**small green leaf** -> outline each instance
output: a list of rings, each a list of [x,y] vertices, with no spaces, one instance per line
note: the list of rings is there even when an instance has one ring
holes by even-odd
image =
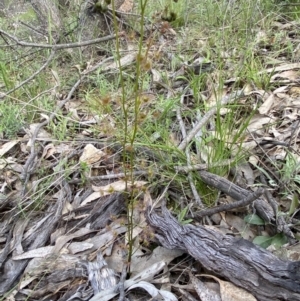
[[[298,207],[299,205],[299,201],[298,197],[296,193],[294,193],[293,197],[289,211],[289,216],[291,216],[295,211]]]
[[[265,221],[257,215],[255,214],[252,214],[245,216],[244,219],[245,222],[250,224],[257,225],[265,225]]]
[[[287,237],[283,234],[281,233],[279,233],[271,237],[267,236],[258,236],[254,238],[253,243],[262,247],[263,248],[267,248],[271,245],[272,245],[277,249],[278,249],[282,246],[288,242],[288,241]]]
[[[179,213],[178,220],[181,224],[182,222],[183,221],[188,209],[190,208],[187,206]]]
[[[189,220],[185,220],[181,222],[181,225],[185,225],[190,223],[194,220],[192,219],[187,219]]]
[[[274,245],[275,248],[278,249],[282,246],[288,242],[288,240],[286,236],[282,233],[277,233],[276,235],[272,237],[272,239],[271,244]]]
[[[260,246],[265,249],[270,246],[272,241],[272,237],[262,236],[257,236],[253,239],[253,243]]]

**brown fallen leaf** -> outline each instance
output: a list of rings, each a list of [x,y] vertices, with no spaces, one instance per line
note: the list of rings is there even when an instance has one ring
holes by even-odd
[[[124,180],[120,180],[110,184],[103,186],[98,187],[93,185],[92,187],[95,192],[90,195],[81,203],[80,207],[81,207],[103,196],[106,196],[116,192],[121,192],[125,191],[126,188],[129,189],[133,187],[136,188],[141,188],[148,182],[142,181],[136,181],[133,183],[127,182],[127,186],[125,181]]]
[[[81,161],[79,162],[83,162],[89,165],[90,165],[97,162],[103,157],[106,155],[102,150],[98,149],[91,144],[87,144],[84,149],[82,154],[79,160]]]
[[[257,301],[257,299],[251,294],[245,290],[234,285],[230,282],[224,281],[214,276],[210,275],[203,274],[199,276],[205,277],[212,278],[218,282],[220,286],[220,290],[221,298],[222,301],[241,301],[245,300],[250,301]]]

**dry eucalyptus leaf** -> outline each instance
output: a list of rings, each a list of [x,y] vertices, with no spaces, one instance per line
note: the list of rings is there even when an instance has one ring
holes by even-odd
[[[111,228],[111,230],[101,234],[94,236],[87,240],[88,243],[92,243],[94,245],[94,249],[99,249],[106,245],[108,245],[112,243],[112,241],[114,241],[119,234],[121,234],[125,233],[127,229],[125,226],[117,225],[112,225]]]
[[[263,117],[259,115],[254,115],[256,116],[253,116],[247,128],[248,131],[251,132],[258,132],[262,130],[264,124],[268,124],[274,122],[275,122],[275,120],[269,117]]]
[[[272,93],[264,102],[259,108],[258,110],[261,115],[267,114],[271,108],[274,102],[274,94]]]
[[[42,158],[45,158],[46,159],[52,156],[54,155],[52,154],[56,153],[56,150],[54,144],[50,143],[51,144],[46,145],[43,150]]]
[[[160,289],[159,292],[159,294],[163,297],[165,301],[176,301],[178,300],[174,294],[169,291]]]
[[[98,149],[91,144],[87,144],[84,149],[82,154],[79,160],[81,161],[79,162],[83,162],[89,165],[90,165],[97,162],[103,157],[106,155],[102,150]]]
[[[93,248],[95,246],[91,243],[89,243],[84,241],[82,242],[74,242],[69,245],[67,249],[70,251],[70,254],[74,254],[88,250]]]
[[[72,239],[87,235],[88,234],[94,231],[86,228],[83,228],[69,235],[63,235],[57,238],[55,245],[55,247],[53,251],[53,253],[58,253],[68,241],[72,240]]]
[[[127,13],[131,11],[132,11],[134,5],[134,1],[132,0],[125,0],[122,4],[118,9],[119,11],[123,12],[127,12]]]
[[[45,130],[46,129],[41,128],[40,128],[38,132],[37,138],[44,139],[49,139],[53,137]],[[41,125],[38,123],[34,123],[29,126],[29,132],[31,135],[32,136],[35,132],[35,130]]]
[[[44,258],[52,252],[54,248],[54,246],[45,246],[47,247],[43,247],[28,251],[21,254],[13,257],[13,260],[20,260],[32,258]]]
[[[251,240],[255,237],[255,235],[247,224],[243,219],[236,215],[231,213],[232,212],[227,212],[226,215],[226,221],[228,225],[232,228],[236,229],[244,239]]]
[[[125,281],[124,286],[125,290],[133,285],[142,281],[146,281],[154,278],[154,276],[160,272],[166,265],[164,262],[158,262],[153,265],[147,269],[133,277]],[[94,297],[89,300],[91,301],[106,301],[110,300],[118,294],[115,292],[115,288],[111,288],[111,289],[106,290],[99,293],[94,296]]]
[[[22,173],[23,169],[23,166],[20,164],[16,163],[16,159],[11,157],[9,157],[5,159],[0,158],[0,170],[5,168],[10,171],[13,171],[17,173]],[[8,175],[8,173],[5,174]],[[10,180],[12,180],[11,178]]]
[[[127,189],[131,189],[132,187],[137,188],[141,188],[148,182],[142,181],[135,181],[134,183],[128,182],[127,183],[123,180],[122,180],[103,186],[95,186],[93,185],[92,187],[95,192],[90,195],[81,203],[80,207],[81,207],[89,203],[98,198],[112,194],[116,192],[123,192],[127,187]]]
[[[64,206],[62,212],[63,215],[73,211],[73,207],[71,203],[67,201],[64,203]]]
[[[155,69],[151,69],[152,77],[153,82],[156,84],[156,83],[160,83],[162,81],[162,77],[160,72]]]
[[[70,118],[71,116],[74,120],[79,121],[82,119],[78,116],[78,112],[77,109],[71,108],[69,110],[71,114]]]
[[[1,157],[10,150],[17,144],[20,142],[17,140],[13,140],[11,141],[10,141],[1,145],[0,150],[0,157]]]
[[[92,187],[95,192],[104,192],[102,193],[108,192],[109,194],[112,192],[121,192],[125,191],[126,187],[129,188],[140,188],[144,186],[147,182],[143,181],[134,181],[133,183],[129,181],[128,180],[126,185],[126,182],[124,180],[120,180],[115,182],[114,182],[104,186],[95,186],[93,185]]]
[[[266,72],[269,73],[277,72],[281,71],[285,71],[293,69],[300,69],[300,63],[289,63],[291,64],[286,64],[273,68],[269,68],[258,73],[258,74],[262,74]]]
[[[210,275],[200,275],[210,278],[212,278],[218,282],[220,286],[220,292],[222,300],[223,301],[245,301],[243,300],[252,301],[256,301],[257,299],[251,294],[247,291],[234,285],[230,282],[224,281],[214,276]]]
[[[50,239],[50,243],[51,245],[54,244],[57,238],[65,234],[66,233],[66,229],[63,227],[59,228],[58,228],[52,233],[51,234]]]
[[[170,292],[164,290],[160,290],[158,289],[152,284],[148,282],[144,281],[140,281],[139,283],[135,284],[128,288],[128,290],[130,290],[136,288],[141,288],[147,291],[149,295],[151,295],[152,298],[158,297],[159,295],[163,296],[163,300],[168,301],[176,301],[178,300],[175,295]]]
[[[109,267],[113,269],[116,273],[122,273],[123,268],[124,264],[124,260],[126,260],[126,254],[124,251],[124,243],[119,241],[114,242],[110,245],[113,245],[110,254],[106,254],[109,252],[105,251],[106,257],[106,261]],[[138,250],[134,250],[134,254],[140,254],[138,255],[143,257],[144,253],[140,251],[137,249]]]
[[[23,246],[22,245],[22,241],[25,229],[27,226],[29,222],[29,220],[27,219],[18,219],[14,227],[13,233],[12,246],[11,246],[13,250],[13,256],[24,254]]]
[[[138,256],[138,254],[134,253],[132,257],[131,271],[134,275],[146,269],[153,264],[157,262],[163,261],[167,264],[168,264],[174,259],[182,255],[184,252],[181,250],[176,249],[172,250],[159,246],[153,250],[149,256]]]
[[[120,59],[120,65],[123,67],[130,65],[134,62],[135,62],[137,53],[135,52],[131,52],[131,53],[124,56]],[[110,70],[119,69],[119,63],[117,62],[115,62],[105,66],[102,70],[106,70],[104,71]]]
[[[154,285],[148,282],[144,281],[141,281],[129,287],[128,290],[131,290],[135,288],[141,288],[148,292],[149,296],[150,294],[152,298],[153,298],[157,297],[159,293],[158,293],[159,291]]]
[[[44,258],[40,257],[40,258],[37,257],[32,259],[27,266],[24,272],[24,275],[37,275],[44,274],[46,269],[48,273],[50,273],[54,271],[75,268],[77,264],[78,264],[80,260],[77,256],[69,254],[50,254]]]
[[[190,279],[197,293],[201,300],[202,301],[222,301],[220,295],[216,291],[205,285],[205,283],[201,281],[196,277],[190,273],[189,272]]]
[[[153,280],[155,275],[157,274],[166,267],[166,263],[164,261],[160,261],[155,263],[141,272],[129,279],[125,281],[124,286],[126,289],[134,284],[144,280],[145,281]]]
[[[282,72],[273,76],[272,76],[271,80],[272,79],[274,78],[272,77],[277,77],[284,78],[288,79],[292,81],[297,80],[299,77],[299,72],[295,70],[289,70]]]

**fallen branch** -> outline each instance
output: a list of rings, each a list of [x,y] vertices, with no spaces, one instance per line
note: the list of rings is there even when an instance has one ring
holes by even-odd
[[[16,37],[12,35],[1,29],[0,28],[0,33],[6,36],[12,40],[18,45],[28,47],[34,47],[38,48],[51,49],[55,51],[58,50],[69,48],[74,48],[91,45],[96,44],[101,42],[105,42],[116,38],[121,36],[121,34],[117,35],[111,35],[91,40],[87,41],[73,43],[59,44],[52,44],[30,43],[22,41],[21,41]]]
[[[33,79],[39,74],[48,66],[49,66],[53,59],[54,59],[56,52],[53,50],[45,63],[38,70],[25,80],[18,85],[13,88],[5,93],[1,93],[0,98],[3,98],[12,93],[23,86],[24,85]]]
[[[248,197],[251,192],[238,186],[226,179],[217,175],[210,173],[206,171],[200,171],[199,174],[203,182],[210,186],[211,186],[223,192],[238,201],[242,200]],[[261,198],[254,201],[253,205],[259,216],[265,220],[268,223],[275,220],[275,215],[270,205],[265,201]],[[199,215],[196,211],[195,216]]]
[[[300,273],[299,275],[300,262],[283,261],[271,253],[261,248],[246,240],[224,235],[218,232],[204,226],[180,225],[164,206],[162,209],[162,217],[157,214],[149,207],[146,214],[147,221],[157,232],[157,237],[163,246],[170,249],[180,249],[185,251],[202,264],[202,266],[219,276],[227,279],[236,285],[250,291],[259,301],[274,301],[283,300],[296,301],[300,300]]]
[[[243,199],[239,201],[228,204],[226,204],[219,206],[200,211],[193,215],[196,220],[205,216],[209,216],[219,212],[228,211],[233,209],[247,206],[263,194],[263,190],[261,187],[258,191],[251,193],[249,193],[249,195]]]

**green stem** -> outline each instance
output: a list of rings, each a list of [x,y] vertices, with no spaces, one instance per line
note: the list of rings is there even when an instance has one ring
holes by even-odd
[[[134,182],[134,171],[135,155],[133,150],[138,128],[138,119],[140,104],[139,98],[140,96],[140,85],[143,86],[143,77],[141,73],[141,60],[143,48],[144,25],[145,17],[145,11],[147,3],[147,0],[140,0],[141,17],[140,20],[140,35],[138,45],[138,51],[136,63],[135,77],[135,81],[133,89],[134,97],[134,118],[132,134],[129,133],[129,121],[128,108],[126,105],[126,96],[125,85],[121,63],[120,48],[120,41],[118,37],[118,25],[115,13],[115,0],[112,1],[114,27],[117,35],[116,44],[117,60],[120,73],[120,82],[122,93],[122,110],[124,118],[124,135],[122,143],[123,149],[123,165],[125,177],[125,191],[128,192],[128,183],[131,183],[132,188],[130,194],[126,194],[128,227],[128,242],[129,246],[128,253],[128,261],[130,265],[133,251],[133,235],[134,223],[133,216],[135,193],[133,186]],[[130,154],[129,161],[127,158],[127,149],[129,143]]]

